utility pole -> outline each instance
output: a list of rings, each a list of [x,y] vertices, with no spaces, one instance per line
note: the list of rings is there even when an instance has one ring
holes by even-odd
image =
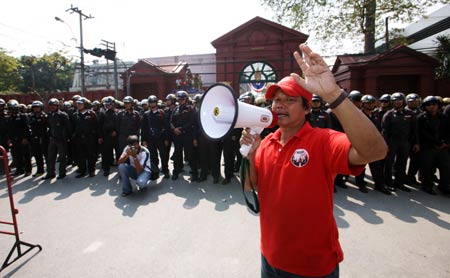
[[[117,59],[114,54],[114,60],[113,58],[114,66],[114,82],[115,94],[115,98],[118,99],[118,82],[117,63]],[[101,41],[105,43],[102,45],[105,45],[107,50],[112,50],[115,54],[116,52],[116,46],[115,42],[111,42],[104,40]],[[109,59],[110,58],[104,57],[107,58],[107,86],[109,90]],[[112,49],[109,47],[112,46]]]
[[[389,51],[389,29],[388,25],[389,21],[389,17],[386,17],[385,20],[385,38],[386,52]]]
[[[66,12],[70,11],[71,15],[73,13],[78,13],[79,15],[80,29],[80,60],[81,80],[81,94],[84,98],[86,94],[85,79],[85,75],[84,58],[84,54],[83,49],[84,51],[83,43],[83,39],[82,20],[84,19],[88,19],[95,18],[90,15],[88,16],[82,13],[82,11],[78,9],[79,8],[71,6],[71,8],[67,9]]]

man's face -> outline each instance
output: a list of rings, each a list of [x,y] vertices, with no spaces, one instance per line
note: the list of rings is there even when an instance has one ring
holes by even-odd
[[[124,103],[124,108],[127,110],[131,110],[133,105],[131,102],[126,102],[128,103]]]
[[[394,108],[399,109],[403,107],[403,101],[404,103],[403,99],[398,99],[393,101]]]
[[[50,105],[48,106],[49,110],[49,111],[53,112],[57,111],[58,107],[58,105]]]
[[[77,104],[76,102],[77,108],[79,111],[83,111],[84,109],[84,103],[80,103],[78,101]]]
[[[370,111],[374,110],[375,106],[375,102],[366,102],[362,104],[364,109],[366,109]]]
[[[41,107],[37,106],[35,106],[32,108],[34,113],[39,113],[41,111]]]
[[[153,109],[157,107],[157,102],[149,102],[149,106],[152,110]]]
[[[182,105],[186,104],[187,100],[186,98],[180,98],[179,100],[179,104]]]
[[[407,102],[407,106],[411,109],[413,110],[417,108],[419,105],[419,101],[417,100],[411,100]]]
[[[308,113],[310,109],[309,104],[306,110],[303,105],[303,101],[301,97],[292,97],[284,93],[282,90],[279,89],[275,92],[272,104],[272,110],[278,117],[278,125],[281,127],[299,127],[305,122],[305,118]]]
[[[322,102],[319,100],[316,100],[312,101],[311,105],[313,109],[318,109],[322,106]]]
[[[385,108],[389,107],[390,105],[390,101],[380,101],[382,107]]]
[[[432,115],[438,114],[437,113],[439,109],[438,103],[434,102],[431,102],[426,105],[425,104],[425,108],[426,112]]]

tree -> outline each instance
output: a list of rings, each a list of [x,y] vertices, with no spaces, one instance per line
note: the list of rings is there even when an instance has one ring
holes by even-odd
[[[363,40],[364,44],[364,53],[375,53],[375,48],[376,36],[383,34],[384,24],[384,20],[388,16],[391,21],[398,22],[410,22],[414,19],[425,14],[426,9],[438,3],[450,3],[450,0],[400,0],[396,1],[388,0],[334,0],[330,1],[324,0],[261,0],[263,4],[275,11],[277,22],[286,22],[291,24],[293,28],[315,34],[319,40],[324,43],[324,48],[331,46],[337,47],[342,45],[344,39],[350,40],[359,46]]]
[[[439,78],[450,78],[450,35],[444,35],[436,37],[436,40],[439,45],[438,45],[436,57],[439,61],[439,65],[436,70],[436,77]]]
[[[0,92],[4,92],[9,91],[13,92],[18,90],[22,82],[22,79],[19,71],[20,67],[20,63],[17,59],[13,57],[8,55],[6,51],[2,48],[0,48]]]
[[[22,64],[22,74],[24,81],[24,85],[21,87],[23,92],[33,91],[44,92],[55,92],[59,90],[67,91],[71,85],[73,78],[75,65],[68,58],[57,52],[50,54],[46,54],[41,57],[27,56],[22,56],[20,60]]]

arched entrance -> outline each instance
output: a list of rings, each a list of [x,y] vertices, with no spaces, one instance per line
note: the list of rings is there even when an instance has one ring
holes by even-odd
[[[241,70],[239,78],[239,95],[244,93],[250,91],[256,95],[263,94],[271,83],[275,83],[278,79],[275,71],[273,66],[265,62],[259,61],[249,63]]]

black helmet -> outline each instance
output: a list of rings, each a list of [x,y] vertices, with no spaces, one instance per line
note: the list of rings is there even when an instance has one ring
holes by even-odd
[[[123,101],[124,105],[126,103],[133,103],[134,101],[134,99],[130,96],[126,96],[127,97],[124,97]]]
[[[363,96],[363,95],[360,91],[356,90],[354,90],[349,93],[348,98],[352,100],[353,101],[361,101],[361,99]]]
[[[154,95],[150,95],[148,98],[148,102],[151,103],[157,103],[158,101],[158,97]]]
[[[435,96],[428,96],[423,100],[422,105],[424,107],[428,105],[428,104],[435,103],[439,105],[439,107],[441,103],[439,99]]]
[[[106,96],[108,97],[104,97],[102,100],[102,103],[105,105],[109,105],[114,103],[114,98],[111,96]]]
[[[419,95],[414,93],[411,93],[406,96],[406,101],[409,101],[407,102],[411,101],[420,100],[420,96]]]
[[[391,99],[393,101],[399,100],[403,100],[404,102],[405,98],[405,97],[403,93],[399,92],[396,92],[392,94]]]
[[[0,97],[0,105],[4,105],[7,103],[2,99]]]
[[[92,103],[92,106],[99,106],[100,105],[100,101],[96,100],[95,99]]]
[[[202,100],[203,95],[201,94],[196,94],[193,99],[194,102],[201,102]]]
[[[176,102],[176,96],[173,94],[169,94],[166,96],[166,100],[171,100],[172,102]]]
[[[76,102],[78,105],[78,103],[83,104],[87,104],[88,103],[88,99],[84,97],[80,97]]]
[[[391,100],[391,95],[389,94],[384,94],[378,99],[382,102],[390,102]]]
[[[312,97],[312,101],[322,101],[322,98],[319,96],[315,94],[313,94]]]
[[[176,93],[176,97],[179,99],[188,99],[189,97],[188,93],[185,91],[179,91]]]
[[[43,107],[43,103],[40,101],[33,101],[31,105],[31,107],[41,107],[42,108]]]
[[[48,105],[59,105],[59,100],[55,98],[51,98],[50,100],[49,98]]]
[[[13,99],[12,99],[8,101],[7,104],[7,108],[10,109],[19,108],[19,102],[17,100]]]
[[[376,98],[374,96],[370,95],[365,95],[361,98],[361,102],[364,103],[374,103],[376,102]]]
[[[76,102],[80,97],[81,99],[81,96],[79,95],[75,95],[72,97],[72,101]]]
[[[70,101],[64,101],[63,106],[65,107],[63,108],[68,108],[72,107],[72,105]]]

